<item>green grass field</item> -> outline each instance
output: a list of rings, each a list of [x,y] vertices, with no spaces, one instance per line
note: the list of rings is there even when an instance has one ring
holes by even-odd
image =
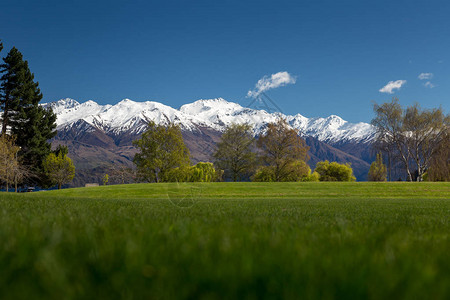
[[[0,299],[71,299],[75,298],[178,299],[257,299],[261,298],[326,299],[450,299],[450,183],[207,183],[193,185],[159,184],[143,184],[73,189],[22,194],[0,193]]]

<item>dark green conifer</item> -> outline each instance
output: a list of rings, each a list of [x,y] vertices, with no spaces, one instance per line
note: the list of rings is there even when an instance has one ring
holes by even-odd
[[[17,146],[21,147],[19,154],[24,165],[29,166],[30,171],[34,172],[39,175],[37,182],[42,183],[44,179],[42,175],[42,162],[51,150],[51,145],[48,141],[56,135],[56,115],[50,110],[38,105],[42,98],[38,83],[34,81],[34,76],[19,50],[12,48],[8,55],[3,59],[4,63],[0,65],[1,80],[0,91],[0,109],[2,109],[2,134],[9,134],[15,137]]]
[[[22,55],[14,46],[3,60],[5,62],[0,65],[0,74],[2,72],[0,90],[0,108],[2,111],[2,135],[7,134],[7,129],[11,122],[14,120],[15,114],[18,110],[20,101],[20,95],[21,91],[20,82],[22,79],[25,67]]]

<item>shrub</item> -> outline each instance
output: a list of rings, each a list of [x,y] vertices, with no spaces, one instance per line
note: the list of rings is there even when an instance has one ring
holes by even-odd
[[[301,160],[296,160],[289,164],[285,169],[285,175],[281,177],[279,181],[286,182],[311,181],[308,176],[311,176],[311,169],[305,161]],[[252,181],[261,182],[272,182],[276,181],[276,170],[274,166],[263,166],[258,169],[255,174],[252,178]]]
[[[193,182],[211,182],[215,180],[216,178],[216,171],[213,164],[209,162],[200,162],[195,165],[191,167],[190,168],[190,172],[189,176],[188,181]]]
[[[310,174],[307,176],[303,177],[301,181],[308,182],[308,181],[310,182],[314,182],[312,181],[316,182],[320,180],[320,176],[319,173],[318,173],[314,171],[314,172]]]
[[[336,162],[331,162],[327,161],[317,162],[315,170],[320,176],[319,181],[355,181],[356,179],[353,174],[353,171],[349,163],[344,164],[340,164]]]
[[[252,181],[259,182],[274,182],[275,180],[275,172],[274,167],[268,166],[263,166],[259,168],[258,168],[256,172],[252,177]]]
[[[170,170],[166,174],[162,181],[167,182],[209,182],[216,181],[218,177],[215,169],[213,164],[208,162],[200,162],[195,165],[187,167],[178,167]]]

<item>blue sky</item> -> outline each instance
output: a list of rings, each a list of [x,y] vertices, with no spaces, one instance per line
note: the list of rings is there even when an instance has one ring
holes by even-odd
[[[396,95],[405,106],[418,101],[423,107],[443,107],[448,113],[450,105],[450,1],[264,1],[187,1],[166,0],[162,1],[37,1],[5,0],[0,7],[0,37],[5,47],[2,58],[13,45],[23,53],[40,84],[46,102],[68,97],[76,99],[81,102],[92,99],[102,104],[113,104],[126,97],[137,101],[154,100],[175,107],[200,99],[220,97],[246,105],[252,100],[245,97],[261,77],[284,71],[295,77],[295,83],[266,92],[286,114],[300,113],[308,117],[338,115],[352,122],[369,122],[373,116],[371,103],[387,101]],[[398,81],[402,88],[392,90],[392,94],[379,92],[389,81]],[[420,73],[433,73],[432,79],[418,79]]]

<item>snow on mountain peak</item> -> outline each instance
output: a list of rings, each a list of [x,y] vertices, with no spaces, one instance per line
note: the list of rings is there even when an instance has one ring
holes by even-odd
[[[83,105],[88,106],[98,106],[98,105],[95,101],[91,100],[87,100],[86,102],[82,103]]]
[[[253,126],[254,133],[259,135],[268,123],[276,121],[280,116],[286,119],[290,126],[299,130],[303,134],[313,136],[322,141],[338,142],[344,140],[368,141],[372,139],[374,134],[373,128],[370,124],[364,123],[352,124],[335,115],[324,118],[306,118],[300,114],[292,115],[285,115],[278,113],[269,113],[265,111],[241,106],[240,104],[228,101],[222,98],[208,99],[203,99],[181,106],[178,110],[158,102],[148,101],[139,103],[129,99],[124,99],[114,105],[100,105],[91,100],[85,102],[81,104],[69,97],[52,103],[43,104],[43,106],[51,106],[57,116],[57,123],[58,129],[68,126],[82,120],[100,129],[117,134],[121,132],[130,130],[136,133],[142,132],[145,128],[148,121],[152,120],[159,124],[166,124],[172,121],[180,125],[183,130],[198,131],[198,126],[211,128],[222,132],[228,126],[233,123],[247,123]]]
[[[235,109],[242,108],[238,103],[229,102],[222,98],[217,98],[215,99],[204,99],[198,100],[192,103],[186,104],[180,107],[180,111],[186,113],[193,115],[213,110],[215,111],[220,110],[225,111]]]
[[[62,105],[66,107],[72,107],[80,104],[79,103],[79,102],[73,99],[69,98],[64,98],[66,99],[62,99],[58,101],[57,100],[58,105]]]
[[[138,103],[130,99],[126,98],[124,99],[123,99],[119,102],[116,104],[121,105],[128,105]]]
[[[68,109],[70,109],[79,105],[80,103],[73,99],[69,98],[65,98],[57,101],[56,102],[48,103],[43,104],[44,107],[51,107],[56,114],[57,114],[62,111]]]

